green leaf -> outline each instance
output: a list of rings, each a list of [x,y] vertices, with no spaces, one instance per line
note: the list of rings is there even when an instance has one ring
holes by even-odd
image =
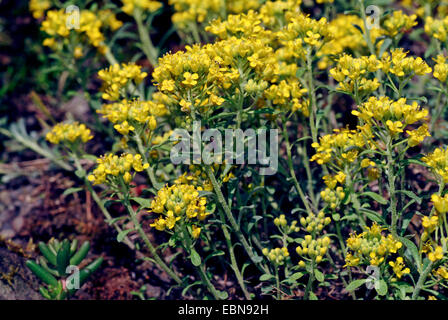
[[[264,274],[260,276],[259,280],[262,281],[267,281],[273,278],[274,278],[274,276],[270,274]]]
[[[358,279],[353,281],[349,284],[347,285],[346,289],[348,292],[352,292],[354,291],[366,282],[366,279]]]
[[[141,207],[142,208],[150,208],[151,206],[151,202],[153,202],[149,199],[147,199],[139,197],[132,197],[131,200],[133,200],[138,203]]]
[[[388,287],[386,282],[382,279],[378,282],[378,286],[375,286],[375,290],[377,291],[378,295],[382,296],[386,295],[388,291]]]
[[[219,298],[223,300],[227,299],[228,297],[228,293],[225,291],[217,291],[218,295]]]
[[[383,54],[388,48],[392,43],[392,40],[390,38],[386,38],[382,44],[380,48],[379,55],[379,57],[382,57]]]
[[[83,190],[83,188],[78,187],[76,188],[69,188],[64,191],[62,195],[64,196],[64,197],[69,195],[72,194],[76,193]]]
[[[215,196],[215,193],[214,192],[206,191],[198,191],[199,197]]]
[[[26,262],[26,266],[40,279],[45,283],[49,285],[56,286],[57,286],[58,282],[55,277],[48,272],[40,266],[35,263],[34,261],[28,260]]]
[[[118,233],[117,237],[117,241],[119,242],[122,242],[127,235],[129,233],[133,231],[133,229],[129,229],[125,230],[122,230],[122,231]]]
[[[201,265],[201,258],[195,249],[192,249],[190,256],[191,263],[195,266],[197,267]]]
[[[69,264],[70,260],[70,244],[69,242],[66,238],[62,243],[61,247],[58,252],[56,257],[57,263],[57,269],[60,276],[64,276],[66,273],[66,269]]]
[[[45,243],[41,242],[39,242],[38,246],[41,253],[47,260],[49,262],[53,265],[56,266],[57,262],[56,261],[56,256],[48,247]]]
[[[103,261],[103,257],[100,257],[86,267],[82,269],[79,273],[79,283],[81,287],[86,281],[87,281],[88,277],[96,271],[101,265]],[[71,292],[74,292],[75,290],[76,289],[72,289]]]
[[[300,279],[304,274],[303,272],[297,272],[293,274],[287,279],[291,282],[294,282]]]
[[[419,197],[413,192],[408,190],[399,190],[395,192],[400,193],[402,193],[406,195],[410,198],[414,200],[419,204],[421,204],[422,199]]]
[[[375,222],[383,224],[385,223],[384,220],[380,214],[372,210],[371,210],[364,208],[359,209],[366,214],[366,217]]]
[[[413,259],[417,270],[421,273],[421,262],[419,253],[418,249],[414,243],[410,240],[406,238],[402,237],[400,237],[400,240],[405,246],[409,251]]]
[[[335,213],[333,214],[332,215],[333,220],[337,222],[338,220],[339,222],[341,218],[340,215],[341,214]]]
[[[70,256],[73,256],[75,253],[78,247],[78,240],[76,239],[74,239],[71,244],[70,247]]]
[[[87,255],[90,248],[90,244],[89,241],[85,241],[87,242],[84,242],[78,251],[74,254],[70,260],[70,265],[79,265],[82,261]]]
[[[318,300],[317,296],[312,292],[310,292],[309,297],[309,299],[314,301]]]
[[[323,282],[325,279],[324,274],[318,270],[316,268],[314,271],[314,274],[316,278],[319,282]]]
[[[360,195],[362,196],[367,196],[373,199],[377,202],[384,205],[388,203],[388,201],[380,195],[376,193],[372,192],[365,192]]]

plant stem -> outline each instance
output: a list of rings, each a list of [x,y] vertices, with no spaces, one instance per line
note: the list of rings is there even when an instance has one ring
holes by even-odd
[[[277,294],[277,300],[281,300],[281,295],[280,286],[279,275],[278,266],[275,266],[275,276],[276,280]]]
[[[430,262],[425,270],[421,273],[418,281],[414,289],[412,296],[412,300],[416,300],[417,299],[427,277],[432,269],[433,262]]]
[[[288,160],[288,163],[289,171],[295,187],[307,211],[308,212],[312,212],[311,207],[310,207],[305,195],[299,183],[295,174],[295,173],[292,160],[291,147],[289,140],[289,138],[286,126],[286,120],[284,116],[282,120],[283,124],[283,131],[282,129],[284,139],[285,141]]]
[[[397,208],[397,200],[395,186],[395,174],[393,166],[394,162],[392,151],[393,153],[392,146],[392,139],[390,136],[387,146],[387,172],[389,189],[390,201],[391,223],[391,231],[394,237],[397,238],[397,223],[398,219]]]
[[[201,258],[201,263],[196,269],[203,283],[204,283],[208,290],[213,296],[216,300],[219,300],[219,293],[211,282],[206,273],[205,272],[205,266]],[[190,236],[186,227],[185,223],[183,223],[181,228],[182,230],[183,237],[185,242],[186,250],[189,254],[191,254],[191,250],[193,247],[193,245],[191,241]]]
[[[72,157],[74,161],[76,169],[80,172],[82,172],[82,177],[86,186],[90,193],[91,193],[92,197],[97,204],[106,219],[110,221],[113,219],[101,200],[98,195],[94,190],[90,182],[87,178],[85,171],[81,165],[78,157],[76,154],[72,154]],[[135,250],[135,246],[133,242],[129,239],[127,235],[126,235],[123,240],[123,241],[131,250]],[[122,230],[116,223],[112,223],[113,226],[119,234],[123,231]]]
[[[377,56],[376,51],[375,53],[375,48],[371,40],[371,37],[370,30],[367,25],[367,20],[364,3],[364,0],[358,0],[360,4],[360,10],[361,16],[363,20],[364,30],[365,30],[364,37],[371,55]],[[379,83],[382,83],[382,75],[380,70],[376,70],[376,76],[378,79]],[[382,84],[379,88],[380,90],[380,95],[384,95],[384,88]]]
[[[141,42],[142,42],[142,49],[144,52],[148,60],[151,64],[153,67],[157,66],[158,51],[154,46],[150,38],[148,31],[145,26],[143,22],[142,11],[139,9],[135,9],[133,15],[135,20],[137,24],[139,34]]]
[[[146,153],[146,151],[144,147],[141,139],[140,134],[135,134],[134,137],[137,144],[138,150],[141,155],[142,155],[144,162],[149,164],[149,168],[146,168],[146,172],[151,182],[151,183],[156,190],[160,190],[163,186],[164,185],[158,182],[157,181],[154,172],[154,171],[148,160]]]
[[[244,279],[238,267],[238,265],[235,257],[234,250],[231,240],[231,236],[228,230],[226,225],[223,225],[222,228],[228,249],[232,268],[234,272],[238,282],[247,300],[251,300],[251,297],[245,286]],[[221,221],[225,221],[225,218],[221,210],[218,210],[221,220]]]
[[[146,246],[149,250],[152,256],[160,268],[164,270],[173,280],[179,284],[183,281],[172,271],[160,257],[149,239],[141,226],[140,222],[138,221],[136,213],[132,207],[127,197],[121,197],[129,213],[134,226],[138,233],[145,243]]]
[[[257,261],[256,256],[253,251],[248,242],[242,233],[240,227],[234,218],[232,213],[226,201],[219,185],[212,170],[210,165],[204,165],[205,170],[211,182],[218,200],[231,226],[252,262],[262,270],[266,273],[269,273],[269,270],[265,266],[261,265],[259,261]],[[226,221],[222,221],[223,225]]]
[[[312,264],[311,267],[312,271],[309,275],[309,277],[305,291],[304,298],[306,300],[308,300],[310,295],[310,291],[312,291],[312,286],[314,279],[314,260],[312,260]]]
[[[308,91],[310,96],[311,108],[310,117],[309,115],[310,121],[311,134],[313,142],[313,143],[317,142],[317,130],[316,125],[317,109],[314,82],[312,63],[311,50],[308,50],[307,55],[307,60],[308,82]]]

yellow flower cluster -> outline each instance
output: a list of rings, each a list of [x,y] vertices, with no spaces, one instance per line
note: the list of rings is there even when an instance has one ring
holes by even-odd
[[[117,64],[109,66],[109,68],[101,70],[98,73],[99,78],[104,82],[102,87],[103,93],[102,98],[106,100],[114,101],[118,100],[122,96],[126,96],[126,89],[128,84],[132,81],[136,84],[140,83],[147,77],[147,73],[141,71],[141,66],[131,63],[127,64],[123,63],[121,65]]]
[[[172,17],[172,22],[179,30],[186,31],[190,31],[195,27],[191,25],[206,23],[216,18],[224,18],[223,13],[235,14],[236,13],[242,13],[252,9],[257,9],[260,5],[259,0],[226,0],[228,1],[216,0],[203,1],[199,0],[169,0],[169,4],[173,7],[175,12]]]
[[[185,222],[186,220],[193,221],[194,218],[201,222],[210,214],[206,208],[207,203],[206,198],[199,195],[199,191],[203,191],[201,187],[196,187],[189,184],[175,184],[171,186],[166,186],[158,191],[157,196],[152,201],[150,211],[160,215],[150,226],[155,228],[160,231],[169,230],[173,229],[179,220],[184,219],[180,222]],[[196,227],[196,235],[193,231],[193,237],[197,239],[201,230]]]
[[[435,262],[439,260],[442,260],[444,256],[444,251],[442,247],[440,246],[436,246],[435,248],[431,246],[430,246],[428,251],[427,254],[429,260],[433,262]]]
[[[43,17],[46,10],[50,8],[51,6],[51,2],[47,0],[30,0],[29,4],[29,8],[32,13],[32,14],[35,19],[39,19]]]
[[[323,178],[324,182],[329,189],[335,189],[335,188],[338,182],[339,183],[342,185],[344,185],[346,180],[346,175],[344,172],[340,171],[336,174],[332,175],[325,175]]]
[[[439,225],[439,219],[437,215],[431,215],[430,217],[426,216],[424,216],[422,220],[422,224],[424,228],[424,231],[421,238],[422,241],[426,241],[432,232],[434,232]]]
[[[77,122],[72,123],[61,123],[57,124],[53,127],[51,131],[46,134],[46,140],[53,144],[65,143],[69,143],[74,144],[72,143],[82,142],[84,143],[92,139],[93,137],[90,130],[83,124]]]
[[[353,110],[352,114],[356,116],[365,123],[371,126],[387,128],[392,136],[402,132],[406,126],[411,125],[419,121],[426,120],[429,111],[420,107],[417,102],[413,102],[412,105],[408,105],[405,98],[402,98],[396,101],[392,100],[388,97],[371,97],[367,102],[359,106],[357,110]],[[420,128],[413,131],[406,131],[410,136],[410,145],[413,146],[422,141],[425,137],[429,135],[426,124]]]
[[[232,38],[203,46],[197,45],[186,47],[186,51],[180,51],[173,54],[168,54],[159,60],[159,66],[153,71],[153,77],[156,85],[161,93],[169,97],[173,107],[177,110],[180,106],[182,112],[190,112],[192,107],[201,112],[206,112],[211,107],[221,106],[225,101],[224,97],[230,94],[241,93],[240,83],[249,77],[253,77],[251,83],[247,82],[246,88],[253,92],[254,86],[260,86],[261,90],[267,86],[260,81],[275,81],[279,72],[279,66],[271,48],[267,46],[260,40]],[[298,98],[301,92],[299,88],[288,86],[286,95],[293,96]],[[270,94],[275,95],[274,91]]]
[[[411,77],[415,75],[421,76],[432,72],[432,70],[427,64],[421,57],[408,57],[403,48],[398,48],[391,51],[391,53],[385,52],[382,57],[381,61],[381,65],[383,72],[387,73],[391,73],[395,75],[400,78]]]
[[[394,11],[385,21],[383,25],[383,29],[385,30],[385,34],[391,37],[395,37],[397,34],[402,33],[411,29],[418,24],[417,20],[417,15],[413,14],[414,15],[409,16],[403,13],[400,9],[399,11]]]
[[[269,100],[275,105],[278,105],[282,110],[294,112],[299,111],[305,116],[309,116],[309,104],[308,100],[303,100],[303,94],[307,92],[307,89],[301,88],[299,82],[295,81],[290,81],[282,80],[278,85],[276,84],[271,85],[268,89],[264,91],[265,98]]]
[[[404,266],[406,265],[403,262],[403,258],[399,256],[400,257],[397,257],[395,262],[390,260],[389,265],[392,267],[393,271],[399,280],[402,276],[410,273],[410,269]]]
[[[312,233],[316,231],[318,232],[322,231],[325,226],[329,225],[331,221],[331,217],[325,217],[325,213],[324,211],[320,211],[316,216],[313,212],[309,212],[307,217],[302,217],[300,220],[301,225],[303,226],[308,233]]]
[[[136,125],[146,125],[151,131],[155,130],[157,125],[156,116],[161,116],[165,115],[167,111],[164,105],[156,103],[152,101],[141,101],[137,99],[132,100],[124,100],[120,102],[116,102],[109,104],[104,104],[101,109],[97,111],[100,115],[101,114],[111,122],[115,124],[114,128],[121,134],[126,135],[131,131],[134,131]]]
[[[316,263],[320,263],[328,250],[329,246],[331,242],[330,237],[326,236],[316,239],[318,240],[313,239],[311,235],[306,235],[299,246],[296,249],[297,254],[305,258],[309,258]],[[300,267],[305,267],[305,262],[302,260],[298,263]]]
[[[448,74],[448,65],[446,62],[447,58],[442,54],[439,54],[434,60],[436,63],[434,67],[433,77],[434,75],[434,77],[442,82],[446,82],[446,81]]]
[[[137,8],[143,11],[147,11],[151,13],[156,11],[162,7],[163,5],[162,3],[158,1],[148,0],[122,0],[123,4],[122,9],[122,11],[129,15],[133,15],[135,8]]]
[[[433,269],[433,274],[442,278],[446,280],[448,280],[448,271],[446,267],[444,266],[440,266],[438,269],[434,270]]]
[[[312,144],[312,147],[316,150],[316,154],[311,157],[310,161],[315,161],[321,165],[327,163],[332,162],[339,166],[345,163],[353,163],[357,158],[362,147],[365,147],[368,142],[366,137],[372,136],[370,130],[364,130],[365,132],[361,130],[335,129],[333,134],[322,136],[319,141]]]
[[[439,215],[443,215],[447,213],[448,211],[448,194],[446,194],[443,197],[436,194],[433,194],[431,197],[431,201],[432,201],[436,210]]]
[[[395,253],[402,247],[402,243],[395,239],[390,233],[387,237],[382,234],[383,227],[382,229],[378,224],[374,223],[371,227],[367,227],[368,230],[358,235],[352,233],[346,241],[348,249],[352,251],[352,252],[346,255],[346,266],[357,266],[359,263],[377,266],[381,264],[390,254]]]
[[[117,29],[122,26],[122,22],[116,19],[115,15],[109,10],[101,10],[95,13],[95,12],[87,10],[81,10],[79,16],[79,26],[71,28],[71,23],[74,27],[76,22],[75,17],[61,9],[62,10],[52,10],[48,11],[45,20],[42,22],[41,29],[50,36],[44,40],[43,44],[50,47],[55,50],[61,48],[66,42],[68,45],[68,40],[71,30],[81,37],[77,43],[87,43],[97,48],[100,52],[104,53],[107,48],[104,43],[105,38],[101,28],[109,27],[112,31]],[[86,40],[83,39],[85,35]]]
[[[434,174],[445,183],[448,183],[448,152],[446,148],[444,149],[440,148],[436,148],[433,152],[428,154],[421,160],[426,163],[431,169]]]
[[[287,234],[289,234],[294,232],[298,232],[301,230],[300,229],[297,225],[297,221],[295,220],[290,223],[292,224],[288,224],[288,220],[287,222],[286,217],[284,214],[281,214],[280,216],[274,219],[274,225],[275,225],[282,230]]]
[[[189,171],[184,173],[175,180],[175,184],[189,184],[201,189],[205,191],[212,191],[213,187],[210,180],[207,175],[205,171],[202,170],[201,166],[195,165],[189,165]],[[219,180],[224,183],[226,183],[231,179],[236,177],[231,170],[226,170],[226,165],[224,160],[224,163],[220,165],[219,163],[214,163],[211,168]]]
[[[268,248],[263,248],[262,253],[268,258],[270,262],[276,265],[283,265],[285,262],[289,257],[289,253],[286,247],[281,247],[283,248],[277,248],[269,250]]]
[[[334,190],[327,188],[320,193],[323,200],[329,205],[331,209],[335,209],[339,204],[345,197],[345,192],[344,192],[342,187],[339,186]]]
[[[142,162],[142,158],[140,154],[134,154],[124,153],[120,156],[109,153],[97,159],[97,165],[92,174],[88,176],[88,180],[96,184],[111,183],[109,184],[114,185],[120,181],[116,179],[123,179],[124,182],[128,184],[132,181],[133,176],[131,173],[132,168],[135,172],[140,172],[149,167],[149,164]]]
[[[370,94],[378,88],[380,84],[376,78],[369,79],[369,73],[375,72],[381,68],[381,62],[376,57],[372,55],[368,57],[366,55],[359,58],[353,58],[351,55],[343,54],[339,59],[336,67],[331,69],[330,72],[331,76],[339,83],[339,89],[348,93],[353,93],[357,95],[364,96]]]
[[[427,34],[431,37],[439,40],[444,43],[447,39],[448,31],[448,17],[446,17],[442,19],[436,19],[430,16],[429,16],[427,17],[426,17],[424,29]]]
[[[363,21],[360,17],[353,15],[340,14],[336,18],[329,22],[328,27],[329,32],[331,35],[331,39],[323,45],[317,54],[317,56],[321,58],[318,64],[319,69],[325,69],[332,63],[333,57],[337,57],[346,52],[353,52],[355,51],[365,53],[369,50],[364,35],[365,34]],[[379,28],[374,28],[370,30],[370,39],[372,43],[376,43],[377,38],[383,35],[383,30]],[[377,47],[381,47],[382,41],[378,41]],[[362,34],[356,26],[360,27],[363,32]]]

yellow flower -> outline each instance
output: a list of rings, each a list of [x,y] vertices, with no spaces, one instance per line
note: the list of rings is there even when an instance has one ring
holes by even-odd
[[[430,233],[434,231],[438,225],[439,221],[438,216],[434,215],[430,217],[425,216],[422,220],[422,224],[425,229],[426,232]]]
[[[448,211],[448,194],[447,194],[443,197],[440,196],[436,194],[433,194],[431,197],[431,201],[432,201],[436,209],[439,214],[446,214]]]
[[[379,265],[383,263],[389,255],[397,252],[402,246],[401,242],[393,238],[391,234],[387,235],[387,237],[382,234],[383,228],[375,223],[369,228],[368,226],[366,231],[358,235],[352,233],[346,241],[350,256],[349,261],[346,258],[346,265],[350,266],[349,262],[355,260],[357,264],[364,263],[362,264]]]
[[[434,274],[441,277],[446,280],[448,280],[448,271],[445,266],[440,266],[438,269],[433,271]]]
[[[385,31],[388,36],[393,37],[400,33],[410,29],[418,24],[417,20],[417,15],[413,15],[409,16],[405,14],[401,11],[394,11],[392,15],[388,17],[384,23],[383,27]]]
[[[448,183],[448,153],[447,149],[436,148],[433,152],[428,154],[421,160],[426,163],[432,170],[434,174],[442,179],[444,183]]]
[[[394,135],[398,133],[403,132],[402,126],[403,128],[403,123],[400,121],[396,121],[394,122],[390,120],[388,120],[387,119],[386,124],[392,135]]]
[[[197,218],[200,221],[204,220],[209,214],[206,209],[207,202],[205,198],[199,196],[200,189],[190,184],[173,184],[175,185],[165,187],[159,190],[156,197],[152,200],[150,208],[152,212],[160,215],[159,219],[166,219],[166,228],[171,229],[174,227],[179,220],[184,219],[183,223]],[[197,234],[199,237],[200,230],[193,229],[193,235]]]
[[[77,122],[73,123],[60,123],[54,126],[51,131],[47,133],[46,138],[48,141],[54,144],[65,143],[72,143],[81,142],[85,143],[93,138],[90,128],[89,130],[84,124],[80,124]]]
[[[51,2],[47,0],[30,0],[29,4],[29,8],[32,13],[34,18],[37,19],[39,19],[43,17],[44,16],[44,12],[51,7]]]
[[[306,235],[299,246],[295,248],[297,253],[298,254],[303,257],[306,257],[313,260],[317,263],[319,263],[322,261],[322,257],[325,255],[328,250],[329,246],[331,242],[330,238],[326,236],[315,239],[312,239],[312,235]]]
[[[123,4],[122,11],[126,13],[127,14],[132,16],[135,8],[138,8],[144,11],[153,12],[157,11],[159,9],[163,6],[161,2],[157,1],[149,0],[122,0]]]
[[[428,253],[428,259],[433,262],[438,261],[436,260],[441,260],[444,256],[443,249],[441,246],[437,246],[434,250],[431,246],[431,252]]]
[[[186,72],[183,74],[184,80],[181,82],[187,86],[192,87],[196,85],[197,84],[197,80],[199,77],[197,73],[193,73],[193,74],[189,72]]]
[[[408,274],[410,273],[410,269],[406,267],[405,269],[405,266],[403,262],[403,258],[401,257],[397,257],[395,262],[391,261],[390,260],[389,264],[393,269],[393,270],[399,280],[404,274]]]
[[[274,264],[279,265],[283,265],[288,258],[289,258],[289,253],[286,247],[281,247],[283,248],[277,248],[269,250],[270,249],[264,248],[263,247],[262,253]]]
[[[133,155],[133,154],[124,153],[120,156],[109,153],[97,159],[97,167],[93,170],[92,174],[88,176],[88,179],[95,184],[100,184],[104,183],[113,184],[117,184],[117,179],[123,178],[125,183],[129,183],[132,179],[131,171],[132,169],[137,172],[140,172],[149,167],[147,163],[143,164],[141,155],[137,154]]]
[[[429,133],[428,129],[428,125],[425,123],[416,129],[411,131],[407,130],[406,133],[409,135],[408,144],[411,148],[419,144],[427,137],[431,136]]]
[[[117,100],[122,96],[126,94],[123,91],[132,80],[137,84],[141,83],[147,75],[147,73],[141,71],[141,66],[138,66],[132,63],[126,64],[124,63],[120,65],[118,64],[111,65],[109,68],[101,70],[98,73],[99,78],[103,81],[102,89],[104,93],[102,94],[103,99],[113,101]]]
[[[446,58],[443,54],[439,54],[436,59],[433,60],[437,63],[434,67],[434,71],[433,73],[434,77],[442,82],[445,82],[447,78],[448,74],[448,65],[446,62]]]
[[[201,232],[201,228],[196,226],[197,225],[193,225],[192,228],[192,235],[194,239],[200,238],[199,237]]]

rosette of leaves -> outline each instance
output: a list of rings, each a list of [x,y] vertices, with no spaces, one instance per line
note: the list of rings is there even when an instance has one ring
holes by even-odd
[[[63,300],[72,296],[102,264],[103,258],[101,257],[81,269],[80,266],[90,250],[90,244],[87,240],[78,249],[78,242],[75,238],[71,243],[66,239],[61,242],[55,239],[51,239],[47,244],[40,242],[38,246],[42,255],[36,261],[28,260],[26,262],[27,267],[45,284],[38,289],[42,296],[47,299],[54,300]]]

